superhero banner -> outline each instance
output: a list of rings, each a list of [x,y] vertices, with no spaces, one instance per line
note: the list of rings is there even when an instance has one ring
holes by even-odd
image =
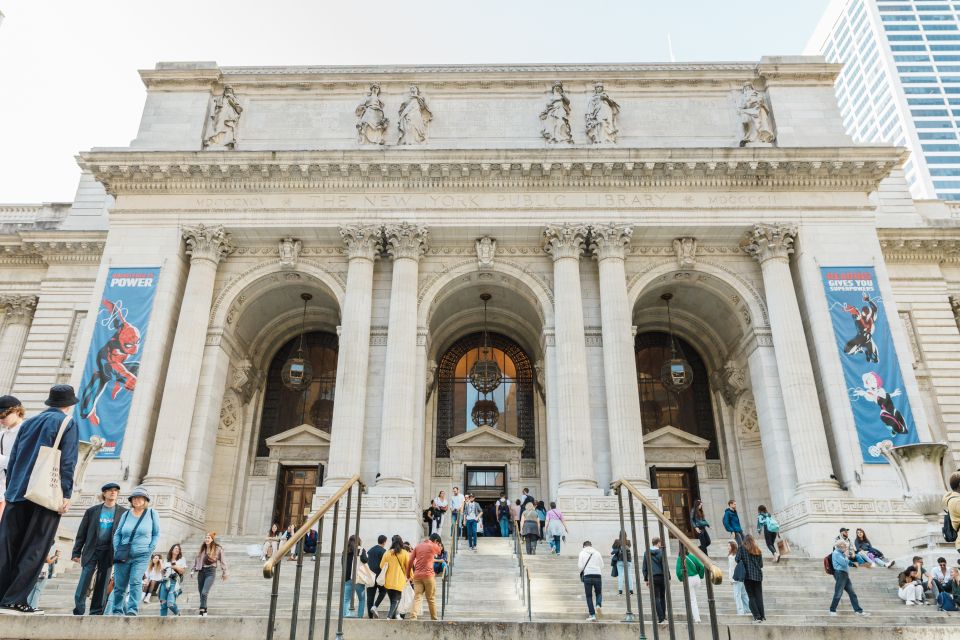
[[[877,284],[874,267],[825,267],[821,270],[837,345],[840,352],[846,385],[852,408],[864,463],[887,463],[879,451],[879,444],[888,439],[896,446],[919,442],[898,359],[895,351],[887,315]]]
[[[120,456],[125,430],[139,371],[141,350],[153,304],[160,268],[156,267],[110,268],[95,322],[95,326],[80,386],[79,403],[74,412],[81,439],[88,440],[93,434],[102,437],[107,441],[97,456],[103,458],[116,458]]]

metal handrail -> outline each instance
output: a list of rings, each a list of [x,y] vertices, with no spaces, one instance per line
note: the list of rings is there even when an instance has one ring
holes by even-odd
[[[628,480],[622,479],[612,483],[613,488],[617,489],[622,486],[652,514],[685,548],[688,555],[692,555],[698,559],[709,572],[711,582],[715,585],[722,584],[723,572],[715,563],[698,548],[698,544],[693,541],[678,527],[651,501],[645,496]]]
[[[304,524],[295,532],[293,536],[278,549],[265,563],[263,567],[263,576],[267,579],[272,578],[274,568],[285,555],[289,552],[330,509],[351,489],[354,484],[359,483],[361,493],[363,489],[359,474],[355,474],[345,482],[341,488],[329,498],[320,509],[310,516]]]
[[[532,621],[532,597],[530,591],[531,578],[529,570],[526,566],[524,558],[524,550],[521,543],[520,532],[520,519],[514,522],[514,542],[516,555],[518,559],[519,573],[521,592],[521,600],[525,601],[527,608],[528,621]]]
[[[454,566],[460,537],[460,530],[464,520],[463,507],[458,512],[456,521],[454,524],[454,532],[451,540],[450,551],[448,555],[447,566],[441,581],[441,620],[445,619],[445,612],[449,591],[449,587],[453,577]]]

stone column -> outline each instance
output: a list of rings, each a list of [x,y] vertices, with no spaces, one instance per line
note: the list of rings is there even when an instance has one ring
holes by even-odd
[[[362,460],[369,352],[374,262],[378,256],[381,235],[379,226],[359,225],[341,226],[340,233],[346,246],[349,259],[346,290],[341,316],[336,383],[336,394],[333,413],[327,478],[325,484],[337,487],[351,476],[360,472]]]
[[[820,409],[813,371],[789,263],[797,230],[794,224],[756,224],[743,243],[744,250],[760,263],[761,267],[781,390],[797,473],[797,491],[835,488],[836,484],[831,478],[832,468],[824,425]]]
[[[412,464],[415,439],[416,396],[418,387],[415,375],[417,352],[417,305],[419,260],[426,250],[428,231],[423,227],[407,223],[401,223],[385,227],[387,251],[393,259],[393,266],[384,379],[378,487],[413,487]]]
[[[183,425],[191,425],[195,407],[216,275],[219,262],[234,250],[230,236],[222,226],[207,227],[199,224],[191,227],[184,227],[182,233],[190,263],[168,367],[147,476],[143,482],[151,485],[162,484],[183,487],[183,472],[190,438]]]
[[[596,493],[597,485],[593,463],[592,440],[587,383],[586,353],[579,262],[588,234],[587,225],[549,225],[544,232],[544,248],[554,259],[554,288],[556,356],[555,369],[556,373],[557,417],[556,432],[560,454],[558,493]]]
[[[28,335],[37,303],[37,297],[30,295],[1,295],[0,300],[0,307],[4,312],[3,330],[0,334],[0,395],[10,394],[14,382],[21,357]]]
[[[634,228],[627,225],[593,225],[591,232],[591,249],[598,262],[600,292],[605,392],[611,455],[612,476],[614,480],[624,478],[636,484],[648,485],[642,435],[641,418],[632,326],[632,317],[627,290],[624,260],[626,247],[629,243]]]

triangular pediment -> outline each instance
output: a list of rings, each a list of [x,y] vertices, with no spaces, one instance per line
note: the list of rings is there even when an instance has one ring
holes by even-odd
[[[482,426],[475,429],[458,435],[447,440],[447,447],[467,446],[474,447],[495,447],[522,448],[525,442],[521,439],[488,426]]]
[[[647,434],[643,437],[644,447],[665,447],[678,448],[676,447],[701,449],[706,450],[710,445],[709,441],[672,426],[667,425]]]
[[[303,447],[329,446],[330,436],[326,433],[308,424],[302,424],[270,437],[265,440],[268,447],[288,447],[292,446]]]

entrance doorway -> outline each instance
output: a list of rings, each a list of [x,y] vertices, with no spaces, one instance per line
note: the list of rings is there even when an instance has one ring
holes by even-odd
[[[322,477],[322,465],[309,467],[281,467],[279,475],[279,481],[278,493],[274,511],[274,520],[283,529],[292,524],[298,527],[304,522],[312,507],[312,501],[318,484],[318,479]]]
[[[483,536],[499,536],[500,532],[495,503],[499,498],[501,493],[506,493],[506,466],[466,467],[464,483],[466,493],[474,495],[477,502],[483,510]]]
[[[694,489],[697,485],[695,469],[671,469],[653,468],[651,481],[658,490],[662,500],[664,514],[688,536],[695,538],[689,520],[689,514],[696,496]]]

